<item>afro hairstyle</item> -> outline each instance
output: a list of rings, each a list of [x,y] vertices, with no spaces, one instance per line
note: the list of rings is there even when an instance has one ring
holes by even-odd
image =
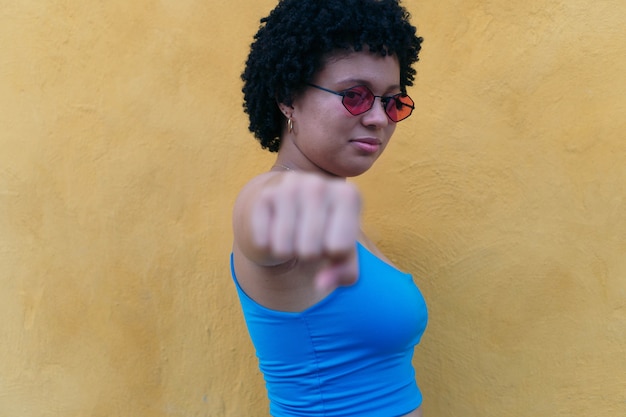
[[[280,146],[280,135],[285,119],[276,103],[291,105],[293,97],[305,87],[322,67],[326,56],[337,51],[367,51],[384,55],[396,55],[400,65],[400,83],[402,92],[406,92],[406,87],[413,85],[416,72],[412,66],[417,61],[423,38],[416,36],[416,28],[409,23],[410,15],[398,0],[281,0],[268,16],[262,19],[259,30],[254,37],[242,77],[243,82],[244,110],[249,115],[249,128],[264,149],[277,153]]]

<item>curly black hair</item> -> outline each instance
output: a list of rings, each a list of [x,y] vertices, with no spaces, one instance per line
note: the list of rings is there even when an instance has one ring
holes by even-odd
[[[396,55],[400,65],[400,82],[402,92],[406,92],[406,87],[413,85],[416,72],[411,66],[417,61],[423,38],[416,36],[416,28],[409,22],[410,14],[399,4],[401,0],[281,0],[268,16],[262,19],[260,28],[254,38],[242,77],[243,82],[244,110],[249,116],[249,129],[261,143],[262,148],[276,153],[280,146],[281,127],[286,120],[278,107],[277,102],[291,105],[293,97],[307,85],[324,64],[323,57],[338,50],[362,51],[366,46],[370,52],[383,55]]]

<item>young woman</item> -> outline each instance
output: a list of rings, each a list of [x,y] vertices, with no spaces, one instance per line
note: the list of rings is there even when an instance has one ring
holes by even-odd
[[[412,85],[422,39],[416,35],[406,10],[395,0],[282,0],[263,22],[252,45],[244,73],[244,107],[250,118],[250,129],[264,148],[278,155],[270,170],[255,177],[241,190],[233,211],[234,242],[231,260],[232,272],[248,327],[267,386],[272,417],[352,416],[371,417],[421,416],[422,395],[416,383],[412,363],[413,350],[425,330],[427,319],[426,304],[410,275],[396,269],[363,234],[360,227],[361,196],[355,186],[344,180],[365,173],[383,152],[400,121],[410,116],[414,106],[405,89]]]

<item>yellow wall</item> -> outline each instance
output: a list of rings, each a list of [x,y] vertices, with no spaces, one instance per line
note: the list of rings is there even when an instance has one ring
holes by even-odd
[[[229,276],[230,208],[237,190],[250,176],[267,168],[272,159],[251,140],[241,106],[239,75],[258,20],[275,4],[274,0],[228,2],[189,0],[83,2],[78,0],[0,1],[0,348],[0,417],[266,416],[266,396]],[[613,417],[626,415],[626,63],[626,4],[623,0],[431,1],[405,0],[425,40],[416,86],[411,91],[419,107],[415,116],[400,125],[388,152],[371,172],[357,180],[366,196],[365,228],[399,266],[413,273],[427,298],[432,318],[415,360],[428,417],[540,416]]]

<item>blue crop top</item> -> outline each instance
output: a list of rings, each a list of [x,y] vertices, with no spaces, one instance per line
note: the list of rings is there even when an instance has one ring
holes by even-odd
[[[413,352],[427,326],[427,311],[425,301],[410,275],[400,271],[378,258],[359,243],[357,247],[360,273],[358,281],[352,286],[338,288],[324,299],[306,310],[297,313],[276,311],[263,307],[246,295],[237,281],[231,256],[231,270],[238,292],[247,326],[259,360],[259,365],[265,379],[270,403],[270,414],[275,417],[396,417],[410,412],[421,405],[422,395],[416,383],[412,361]]]

